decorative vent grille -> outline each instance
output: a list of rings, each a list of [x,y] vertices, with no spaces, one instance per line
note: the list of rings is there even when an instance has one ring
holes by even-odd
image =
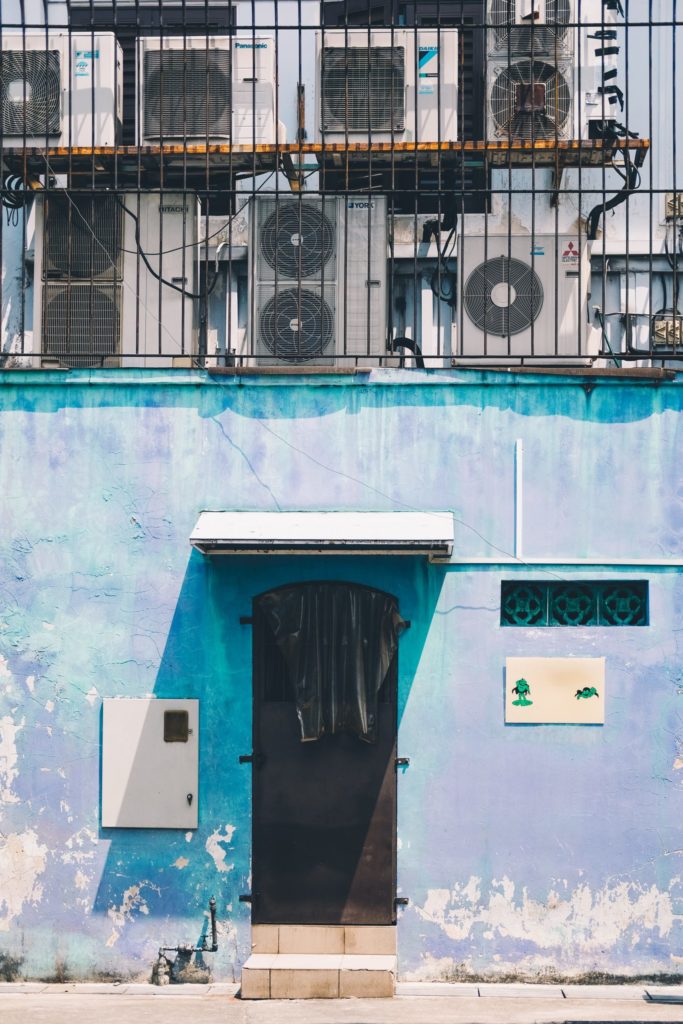
[[[0,53],[0,101],[2,105],[2,132],[4,136],[46,137],[57,135],[61,132],[61,83],[59,51],[21,50],[14,51],[8,50]]]
[[[492,335],[504,337],[516,334],[528,329],[538,316],[543,304],[543,289],[540,279],[531,266],[517,259],[499,256],[480,264],[470,275],[465,285],[464,301],[468,316],[479,329]]]
[[[519,60],[502,67],[492,82],[489,99],[492,124],[496,135],[516,140],[532,141],[549,140],[565,137],[570,120],[572,101],[569,72],[541,60]]]
[[[45,260],[45,278],[95,279],[113,279],[119,275],[123,211],[113,196],[80,195],[72,193],[68,196],[56,194],[50,196],[46,204]]]
[[[259,242],[262,256],[280,279],[296,280],[320,276],[323,268],[329,264],[336,251],[336,235],[334,225],[324,213],[321,205],[295,201],[284,201],[279,203],[265,221],[261,229]]]
[[[513,57],[523,55],[552,55],[567,48],[570,36],[571,6],[570,0],[545,0],[546,17],[544,25],[531,22],[528,26],[516,24],[516,0],[491,0],[490,21],[494,27],[493,34],[496,49]]]
[[[65,366],[79,368],[98,366],[116,356],[119,350],[121,287],[107,284],[93,285],[88,284],[46,283],[43,289],[43,310],[42,323],[43,355],[56,358]]]
[[[335,314],[333,306],[334,288],[322,296],[320,288],[306,287],[290,287],[272,292],[270,298],[262,304],[259,317],[259,340],[264,350],[274,358],[300,363],[323,356],[334,356],[335,324]]]
[[[322,96],[322,130],[328,132],[403,132],[405,124],[405,51],[403,47],[325,47],[322,56],[321,90]]]
[[[644,626],[648,624],[648,583],[644,581],[543,583],[524,581],[504,581],[501,585],[501,625],[529,627],[542,626]]]
[[[144,137],[149,138],[195,138],[230,137],[232,101],[231,92],[231,54],[229,49],[213,47],[205,50],[195,48],[159,50],[146,49],[144,55]]]

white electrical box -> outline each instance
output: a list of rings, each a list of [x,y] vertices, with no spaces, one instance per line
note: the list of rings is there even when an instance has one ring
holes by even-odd
[[[198,821],[198,720],[199,702],[195,699],[113,698],[103,700],[102,749],[102,827],[196,829]]]

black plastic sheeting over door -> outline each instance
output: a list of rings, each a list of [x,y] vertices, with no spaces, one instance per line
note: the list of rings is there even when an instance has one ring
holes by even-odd
[[[394,922],[396,823],[396,698],[398,637],[403,627],[395,598],[379,591],[344,583],[312,583],[280,588],[254,601],[254,706],[253,875],[252,920],[256,923],[325,923],[388,924]]]

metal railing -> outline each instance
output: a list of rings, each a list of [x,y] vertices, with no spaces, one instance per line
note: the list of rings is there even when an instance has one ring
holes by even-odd
[[[337,371],[362,367],[544,366],[577,367],[677,366],[683,357],[683,310],[679,293],[683,254],[683,200],[677,132],[683,77],[676,54],[683,24],[683,0],[439,0],[431,3],[282,0],[278,3],[88,3],[22,5],[14,21],[4,12],[0,35],[0,155],[2,162],[2,366],[6,368],[148,366]]]

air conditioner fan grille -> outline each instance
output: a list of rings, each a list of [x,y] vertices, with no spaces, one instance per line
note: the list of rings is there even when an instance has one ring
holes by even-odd
[[[2,131],[4,136],[48,137],[58,135],[61,129],[61,94],[60,51],[24,50],[3,50],[0,55],[0,92]]]
[[[512,139],[531,141],[538,140],[550,140],[564,137],[572,109],[571,90],[567,77],[556,67],[542,61],[521,60],[504,67],[493,81],[490,96],[490,109],[496,133]]]
[[[119,347],[120,305],[120,285],[90,285],[45,284],[43,296],[42,349],[43,355],[55,357],[64,365],[75,368],[84,368],[102,365],[105,360],[117,355]]]
[[[466,281],[464,292],[465,307],[469,317],[479,329],[494,336],[506,337],[517,334],[529,328],[538,316],[543,305],[543,289],[540,279],[532,267],[518,259],[499,256],[488,260],[474,269]]]
[[[207,49],[194,48],[159,50],[146,49],[144,53],[144,79],[145,87],[143,108],[144,134],[146,138],[229,138],[231,131],[231,54],[229,48],[213,48]]]
[[[316,206],[303,202],[279,202],[274,211],[267,217],[260,231],[260,248],[262,256],[280,279],[298,280],[320,275],[324,266],[329,263],[335,252],[335,228],[321,206]]]
[[[334,314],[332,308],[318,293],[306,288],[290,288],[276,293],[264,304],[259,317],[260,339],[267,352],[274,358],[294,362],[305,362],[331,353],[326,351],[334,340]]]
[[[323,49],[321,71],[322,130],[328,132],[403,132],[405,125],[405,52],[403,47],[376,46],[368,48],[354,47],[327,47]]]
[[[77,279],[115,278],[119,270],[120,254],[122,238],[122,211],[114,196],[68,195],[52,194],[46,202],[45,262],[45,276]]]

